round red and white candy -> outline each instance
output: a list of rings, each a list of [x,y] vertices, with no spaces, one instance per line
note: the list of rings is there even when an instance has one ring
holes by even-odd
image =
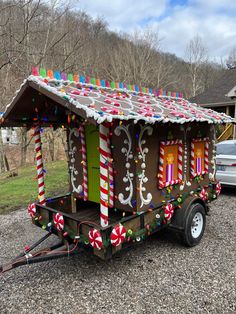
[[[172,217],[174,213],[174,208],[173,204],[169,204],[165,206],[164,209],[164,215],[167,220],[170,220]]]
[[[36,214],[36,206],[33,202],[32,204],[29,204],[28,207],[28,213],[32,219],[33,218],[34,218]]]
[[[218,197],[221,192],[221,184],[219,181],[216,185],[216,193]]]
[[[89,241],[93,248],[100,250],[101,249],[103,244],[102,243],[102,238],[100,233],[97,229],[93,228],[95,229],[90,230],[88,235],[89,237]]]
[[[207,201],[208,195],[208,194],[206,190],[204,189],[203,188],[200,194],[200,198],[205,201],[206,199]]]
[[[124,242],[126,235],[126,230],[123,225],[120,224],[113,228],[113,229],[110,236],[111,244],[114,246],[118,246],[122,243]]]
[[[54,224],[58,231],[62,231],[64,228],[64,220],[63,215],[62,215],[59,213],[58,213],[54,215]]]

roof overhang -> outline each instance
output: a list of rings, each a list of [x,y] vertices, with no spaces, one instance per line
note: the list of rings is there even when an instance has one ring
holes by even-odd
[[[6,107],[6,111],[0,117],[3,120],[0,126],[5,127],[13,127],[11,126],[20,127],[24,126],[31,128],[35,123],[39,122],[45,126],[49,126],[58,127],[68,123],[68,115],[73,114],[80,118],[86,119],[86,113],[82,110],[71,105],[69,101],[43,88],[34,82],[33,81],[25,80],[14,98],[10,104]],[[93,121],[90,122],[94,123]]]
[[[200,104],[200,106],[208,108],[224,107],[225,106],[235,106],[236,102],[236,100],[229,100],[228,102],[212,103],[210,103]]]
[[[236,86],[234,86],[225,96],[230,98],[235,97],[236,97]]]

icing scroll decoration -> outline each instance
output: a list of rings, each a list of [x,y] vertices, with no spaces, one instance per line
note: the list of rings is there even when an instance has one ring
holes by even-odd
[[[144,184],[148,182],[148,179],[145,174],[146,164],[146,155],[148,152],[149,151],[147,147],[143,147],[143,145],[147,142],[143,138],[144,133],[147,132],[148,135],[151,136],[153,132],[153,128],[150,126],[142,126],[141,124],[141,131],[139,135],[138,142],[138,146],[139,150],[138,157],[141,161],[141,172],[138,176],[139,180],[139,193],[141,201],[141,207],[150,203],[152,199],[152,194],[150,193],[147,194],[146,199],[143,195],[143,191],[144,193],[146,191],[146,187],[145,189]]]
[[[78,185],[78,187],[75,186],[75,183],[78,172],[75,167],[75,155],[77,151],[77,147],[73,145],[74,143],[74,141],[72,139],[73,134],[76,138],[79,138],[79,130],[75,128],[72,129],[70,129],[69,138],[69,149],[70,165],[69,170],[70,168],[70,176],[72,187],[73,188],[72,192],[75,192],[79,194],[82,193],[83,190],[82,185]]]
[[[131,164],[130,164],[129,160],[133,159],[133,154],[131,150],[132,148],[132,141],[131,136],[129,130],[130,124],[126,125],[128,126],[123,125],[117,126],[114,132],[116,136],[120,136],[122,131],[125,133],[126,137],[124,140],[124,145],[126,145],[122,147],[121,152],[125,155],[126,161],[125,168],[126,166],[126,174],[124,178],[123,177],[123,182],[128,184],[128,185],[125,189],[129,194],[127,198],[125,198],[123,193],[120,193],[118,196],[120,203],[125,205],[127,204],[131,207],[133,207],[131,202],[133,195],[133,179],[134,175],[131,171],[130,173],[130,168]]]

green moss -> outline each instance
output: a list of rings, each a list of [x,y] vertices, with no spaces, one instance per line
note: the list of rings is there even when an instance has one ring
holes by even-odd
[[[27,206],[31,202],[37,201],[38,194],[37,189],[37,180],[36,165],[33,166],[27,166],[19,169],[18,176],[9,178],[5,176],[7,175],[0,176],[0,214],[8,213],[8,212]],[[67,163],[64,161],[57,161],[44,164],[44,169],[46,170],[45,179],[46,197],[50,197],[68,192],[69,188],[68,181],[69,175],[68,177]]]

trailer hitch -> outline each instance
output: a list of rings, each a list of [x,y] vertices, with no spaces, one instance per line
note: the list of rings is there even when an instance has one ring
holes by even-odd
[[[55,259],[66,257],[73,255],[78,254],[78,242],[74,244],[70,244],[68,243],[64,244],[63,242],[58,243],[50,247],[45,248],[35,252],[31,254],[31,251],[48,238],[53,234],[50,232],[44,236],[32,245],[25,248],[25,250],[18,255],[11,261],[5,264],[0,266],[0,276],[4,273],[20,266],[37,263]]]

